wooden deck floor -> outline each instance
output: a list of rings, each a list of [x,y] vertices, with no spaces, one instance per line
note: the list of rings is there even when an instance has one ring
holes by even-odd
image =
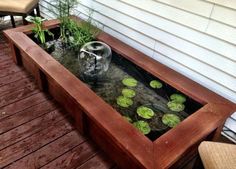
[[[22,169],[34,169],[38,168],[49,169],[75,169],[88,169],[92,168],[97,169],[105,169],[116,168],[113,162],[111,162],[105,154],[99,150],[93,142],[87,138],[82,136],[76,131],[71,118],[51,97],[44,93],[40,92],[34,82],[34,79],[23,69],[14,64],[9,55],[9,48],[1,33],[0,36],[0,168],[13,169],[13,168]]]

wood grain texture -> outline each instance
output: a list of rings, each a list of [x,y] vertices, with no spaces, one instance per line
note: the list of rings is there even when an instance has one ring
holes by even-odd
[[[60,156],[62,154],[63,154],[82,143],[86,140],[74,130],[69,133],[63,136],[51,143],[50,143],[42,148],[24,157],[16,162],[15,162],[7,167],[5,168],[12,169],[22,168],[26,169],[39,168],[49,163]]]
[[[30,154],[38,149],[62,136],[67,133],[71,131],[72,131],[73,127],[71,126],[69,121],[61,121],[50,127],[37,133],[30,137],[18,142],[15,144],[0,151],[0,157],[1,155],[0,163],[0,167],[3,167],[8,165],[13,161],[18,160],[18,158]]]
[[[99,156],[95,156],[90,159],[82,165],[79,167],[75,169],[108,169],[112,168],[113,169],[112,166],[113,168],[114,164],[107,160],[106,156],[102,153],[104,152],[99,152]]]
[[[31,96],[27,97],[23,99],[8,105],[0,108],[0,112],[1,112],[0,116],[0,120],[2,120],[2,119],[12,115],[18,112],[20,112],[31,107],[40,103],[50,98],[42,93],[38,93]]]
[[[23,71],[19,71],[21,72],[17,72],[10,75],[12,76],[7,76],[0,78],[0,86],[2,86],[16,81],[24,78],[29,76],[29,74]]]
[[[65,122],[65,120],[66,116],[63,116],[63,113],[59,110],[55,110],[28,122],[17,127],[3,134],[1,134],[1,138],[0,143],[1,143],[0,148],[0,150],[5,148],[26,138],[42,130],[46,129],[57,122],[62,120],[63,118]]]
[[[35,106],[31,107],[30,108],[16,114],[16,115],[5,118],[2,121],[1,119],[0,128],[0,133],[3,133],[24,123],[36,118],[43,115],[56,109],[56,108],[55,104],[45,101],[47,102],[44,102]]]
[[[82,144],[77,146],[66,153],[62,156],[50,163],[41,168],[44,169],[56,169],[54,168],[61,169],[65,169],[74,168],[77,166],[81,165],[87,161],[90,158],[96,155],[96,147],[94,147],[88,142],[86,142]]]

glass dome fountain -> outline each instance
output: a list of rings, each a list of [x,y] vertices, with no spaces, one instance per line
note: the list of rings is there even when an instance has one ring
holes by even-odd
[[[91,81],[96,80],[104,75],[104,73],[108,70],[110,62],[111,62],[112,52],[110,47],[106,44],[102,42],[98,41],[91,41],[93,42],[86,43],[81,49],[78,57],[79,67],[79,73],[81,78],[86,81]]]

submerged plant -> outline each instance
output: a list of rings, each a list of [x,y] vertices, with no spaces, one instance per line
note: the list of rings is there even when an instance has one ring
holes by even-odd
[[[131,117],[126,116],[123,116],[124,119],[131,123],[134,121],[130,118]]]
[[[184,110],[185,109],[185,105],[181,103],[179,103],[175,101],[171,101],[167,103],[168,108],[173,111],[178,112],[180,112]]]
[[[119,96],[116,100],[117,104],[122,107],[126,108],[132,105],[133,105],[133,101],[131,99],[124,96]]]
[[[179,103],[184,103],[186,101],[186,97],[181,94],[172,94],[170,97],[171,100],[176,102]]]
[[[122,90],[123,97],[124,96],[128,98],[133,98],[136,94],[136,92],[135,91],[131,89],[126,88]]]
[[[148,123],[144,121],[140,121],[142,120],[135,122],[132,124],[140,131],[145,135],[150,133],[151,131],[151,129]]]
[[[158,88],[162,88],[163,84],[162,86],[162,83],[156,80],[152,80],[149,85],[153,88],[156,89],[154,88],[160,89]]]
[[[180,119],[177,115],[173,114],[164,114],[162,118],[162,120],[163,124],[164,124],[172,128],[174,127],[182,121]]]
[[[144,106],[141,106],[137,108],[137,114],[141,117],[147,119],[151,119],[154,115],[154,111],[153,110],[149,108]]]
[[[137,82],[138,83],[136,79],[132,78],[128,77],[130,78],[124,78],[122,81],[123,84],[128,87],[133,87],[137,86]]]
[[[43,28],[43,21],[46,20],[40,17],[27,16],[25,19],[29,22],[33,23],[35,26],[32,30],[33,34],[34,32],[34,36],[43,46],[43,47],[47,48],[46,41],[46,33],[50,36],[54,36],[53,33],[52,33],[47,29]]]

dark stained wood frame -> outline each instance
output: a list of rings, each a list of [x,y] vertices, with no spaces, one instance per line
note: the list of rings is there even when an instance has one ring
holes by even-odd
[[[111,106],[106,103],[83,83],[29,38],[26,34],[31,33],[32,25],[28,25],[4,31],[5,34],[9,41],[12,51],[13,60],[19,65],[23,65],[26,69],[32,73],[41,89],[49,92],[58,102],[62,104],[65,108],[76,120],[80,132],[90,135],[103,150],[122,168],[136,169],[141,168],[155,169],[164,168],[180,168],[182,164],[190,160],[196,155],[198,144],[203,140],[208,140],[215,139],[220,133],[222,127],[227,117],[236,110],[236,105],[184,76],[158,62],[111,36],[103,32],[96,38],[110,45],[113,50],[142,68],[200,103],[204,105],[201,109],[194,113],[178,125],[157,139],[153,142],[124,120]],[[59,20],[45,21],[45,27],[49,28],[54,28],[59,26]]]

